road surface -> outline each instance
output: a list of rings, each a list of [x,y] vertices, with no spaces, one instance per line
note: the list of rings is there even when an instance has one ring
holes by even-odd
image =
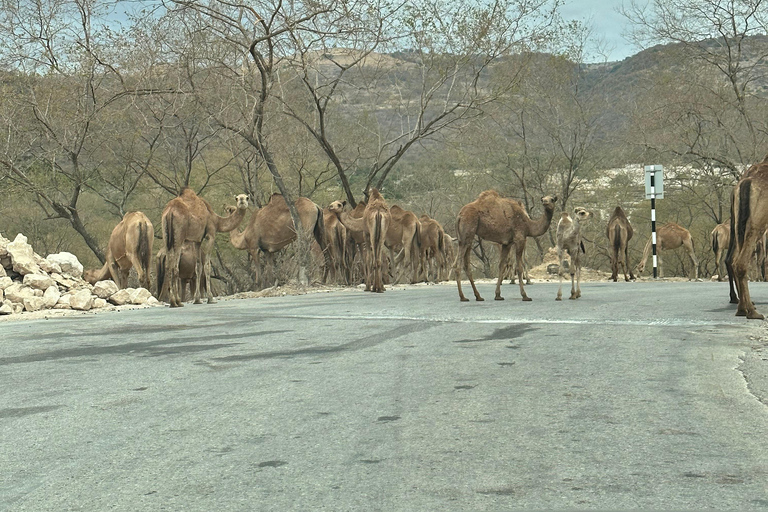
[[[455,285],[425,286],[376,295],[355,290],[297,296],[225,301],[176,309],[159,308],[0,324],[0,423],[1,435],[0,510],[58,511],[223,510],[379,510],[383,511],[545,509],[768,509],[768,378],[763,354],[765,323],[737,318],[727,299],[727,284],[703,282],[586,283],[580,300],[555,302],[557,284],[541,283],[526,287],[534,302],[522,303],[516,286],[504,285],[505,301],[493,301],[493,284],[481,285],[486,302],[459,303]],[[758,309],[768,314],[768,284],[751,286]]]

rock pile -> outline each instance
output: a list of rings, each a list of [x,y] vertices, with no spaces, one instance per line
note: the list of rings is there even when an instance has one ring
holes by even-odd
[[[50,255],[45,259],[35,253],[24,235],[18,234],[13,243],[0,234],[0,315],[18,314],[26,311],[31,312],[47,309],[64,309],[84,311],[128,304],[145,305],[162,304],[143,288],[119,290],[116,284],[111,280],[99,282],[92,286],[82,279],[83,267],[73,254],[65,252]]]

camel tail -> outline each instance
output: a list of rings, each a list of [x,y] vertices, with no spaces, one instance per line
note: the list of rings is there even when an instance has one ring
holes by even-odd
[[[317,220],[313,229],[313,235],[318,244],[323,251],[323,252],[327,252],[327,242],[325,232],[323,211],[317,206]]]
[[[372,248],[375,260],[375,261],[379,261],[381,256],[380,254],[381,244],[379,242],[383,235],[382,230],[382,216],[380,212],[376,212],[375,225],[374,232],[372,238]]]
[[[616,224],[614,228],[614,238],[613,245],[614,253],[617,255],[621,245],[621,228],[619,224]]]
[[[155,297],[160,300],[163,292],[163,286],[165,282],[165,273],[166,267],[165,263],[166,257],[166,252],[162,251],[158,255],[156,261],[156,293]]]
[[[139,260],[143,266],[143,270],[148,274],[150,270],[151,253],[149,236],[147,222],[139,222],[139,241],[138,252]]]
[[[747,179],[742,181],[739,186],[738,210],[736,219],[738,242],[739,248],[743,245],[746,232],[747,223],[748,223],[750,215],[751,179]]]
[[[172,211],[167,214],[168,215],[163,216],[162,221],[163,236],[164,238],[166,251],[171,251],[174,246],[174,237],[173,220],[174,216]]]
[[[716,231],[712,233],[711,238],[711,244],[712,250],[715,255],[717,255],[719,248],[719,242],[718,238],[719,238],[717,233]]]

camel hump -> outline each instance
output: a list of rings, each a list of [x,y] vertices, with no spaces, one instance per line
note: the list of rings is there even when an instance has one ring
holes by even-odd
[[[501,197],[499,193],[496,190],[490,189],[480,193],[478,197],[479,200],[484,200],[493,199]]]

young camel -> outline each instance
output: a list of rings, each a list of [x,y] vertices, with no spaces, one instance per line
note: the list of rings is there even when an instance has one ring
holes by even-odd
[[[392,205],[389,209],[390,217],[390,222],[385,235],[385,246],[389,249],[390,257],[390,272],[395,282],[399,282],[405,272],[409,269],[411,270],[411,283],[417,282],[420,267],[419,260],[420,231],[421,227],[418,219],[415,214],[396,205]],[[394,271],[399,264],[403,265],[398,272]],[[394,256],[399,253],[397,257]]]
[[[346,252],[348,256],[347,269],[350,275],[350,283],[352,280],[352,272],[355,256],[359,253],[364,268],[367,257],[367,248],[365,244],[365,227],[363,219],[366,203],[361,201],[352,211],[345,211],[346,200],[342,201],[334,201],[327,207],[328,211],[334,214],[347,231],[347,239],[348,243]]]
[[[287,204],[282,195],[275,193],[271,197],[267,205],[255,211],[252,215],[244,231],[240,232],[234,230],[230,232],[230,241],[235,248],[248,251],[254,263],[255,269],[255,280],[259,288],[263,287],[264,281],[261,270],[260,253],[266,257],[268,270],[273,274],[275,263],[275,254],[296,240],[296,230]],[[298,197],[295,203],[302,225],[306,235],[311,235],[318,244],[323,254],[327,256],[323,213],[321,208],[309,199],[304,197]],[[275,280],[270,278],[270,285]]]
[[[434,282],[440,281],[440,272],[445,266],[445,234],[443,229],[439,222],[426,215],[422,215],[419,219],[421,229],[420,234],[420,272],[418,278],[419,281],[424,280],[429,281],[430,275],[434,275]]]
[[[676,223],[671,222],[661,226],[657,230],[657,237],[659,277],[663,277],[661,251],[673,250],[684,247],[692,262],[694,271],[694,279],[698,279],[698,262],[694,252],[693,241],[689,231]],[[641,262],[637,265],[636,272],[640,275],[644,270],[648,259],[652,250],[652,236],[646,244]]]
[[[469,267],[471,250],[475,237],[501,244],[498,278],[495,293],[495,300],[503,300],[500,291],[504,268],[508,260],[511,247],[515,246],[518,282],[523,302],[532,300],[525,293],[522,275],[522,262],[527,238],[540,236],[547,232],[551,223],[557,197],[547,196],[541,198],[545,213],[533,221],[519,202],[515,200],[501,197],[495,190],[489,190],[481,193],[476,200],[464,206],[458,214],[456,225],[459,245],[454,265],[460,301],[469,301],[462,292],[461,281],[461,267],[468,277],[477,301],[483,300],[476,287]]]
[[[730,243],[730,226],[731,222],[729,218],[727,221],[717,225],[711,233],[711,246],[715,256],[715,262],[718,273],[718,281],[722,282],[726,273],[725,268],[725,258],[728,247]]]
[[[196,287],[197,275],[197,259],[198,249],[195,243],[186,241],[183,245],[181,251],[181,256],[179,262],[180,298],[181,302],[186,302],[186,291],[188,286],[193,294]],[[165,247],[162,247],[156,256],[156,299],[163,301],[167,300],[169,292],[169,282],[165,277],[166,262],[167,252]]]
[[[611,278],[615,283],[617,281],[619,266],[621,266],[626,283],[635,278],[629,262],[628,253],[628,245],[633,235],[633,229],[625,213],[621,207],[617,206],[611,216],[607,225],[606,231],[606,235],[609,240],[609,248],[610,252],[612,273]]]
[[[567,212],[563,212],[557,226],[556,238],[559,261],[559,269],[560,285],[557,293],[556,300],[562,300],[562,289],[565,254],[566,251],[570,256],[571,262],[569,267],[569,271],[571,278],[571,292],[570,299],[577,299],[581,297],[580,282],[581,260],[581,252],[583,248],[581,233],[581,224],[589,219],[592,214],[582,207],[576,207],[572,218]]]
[[[348,285],[351,278],[347,261],[347,256],[346,252],[348,241],[348,231],[335,213],[327,206],[323,211],[323,216],[326,241],[327,245],[328,259],[331,264],[324,267],[323,282],[327,282],[328,277],[335,282],[341,277]]]
[[[201,303],[200,294],[200,285],[202,280],[209,304],[214,303],[210,285],[210,275],[211,269],[210,256],[212,252],[217,232],[231,232],[241,223],[248,205],[248,196],[244,194],[236,195],[236,210],[225,218],[215,213],[208,202],[199,196],[190,188],[184,187],[179,195],[167,203],[162,214],[162,230],[165,248],[167,252],[165,274],[169,282],[169,302],[171,307],[179,307],[183,306],[179,293],[180,280],[179,273],[179,263],[184,242],[188,241],[197,244],[196,275],[203,277],[196,280],[195,293],[195,304]]]
[[[140,283],[145,289],[150,289],[150,270],[154,230],[152,224],[143,212],[135,211],[126,214],[113,230],[108,243],[105,262],[103,268],[96,270],[87,270],[82,277],[92,285],[99,281],[111,278],[121,290],[126,288],[130,269],[135,268]]]

